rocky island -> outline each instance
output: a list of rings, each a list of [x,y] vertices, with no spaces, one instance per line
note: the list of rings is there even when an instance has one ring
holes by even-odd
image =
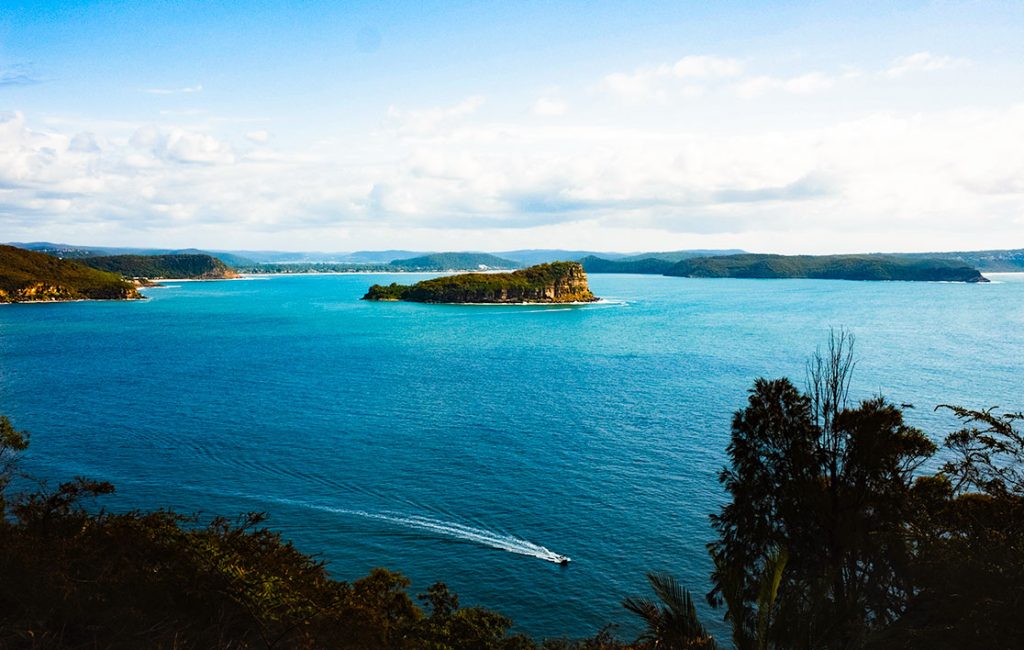
[[[379,301],[404,301],[434,303],[454,303],[473,304],[478,303],[501,304],[532,303],[572,303],[593,302],[597,300],[589,288],[583,266],[577,262],[551,262],[507,273],[469,273],[435,278],[410,285],[372,285],[362,300]]]
[[[78,300],[136,300],[142,298],[134,286],[118,274],[94,269],[77,261],[65,260],[49,255],[0,244],[0,303],[65,301]]]

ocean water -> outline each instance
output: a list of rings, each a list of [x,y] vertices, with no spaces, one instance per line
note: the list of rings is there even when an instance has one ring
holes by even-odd
[[[379,565],[403,571],[421,592],[433,581],[444,580],[468,603],[490,606],[514,618],[519,629],[537,635],[589,635],[611,622],[627,637],[637,629],[619,603],[626,595],[645,594],[645,571],[668,570],[693,590],[712,629],[726,635],[719,615],[702,604],[710,565],[704,546],[712,539],[707,517],[724,499],[716,478],[724,462],[730,419],[756,377],[788,376],[802,384],[805,359],[835,325],[856,334],[855,397],[877,395],[915,406],[906,417],[938,440],[954,428],[948,414],[932,410],[939,403],[1024,409],[1024,275],[994,275],[989,285],[772,280],[696,280],[655,276],[592,275],[591,288],[609,302],[579,307],[425,305],[358,301],[368,286],[394,276],[327,275],[177,283],[147,291],[148,301],[0,306],[0,411],[33,435],[25,469],[52,482],[80,474],[116,483],[119,493],[105,502],[109,508],[162,507],[216,515],[259,510],[299,548],[325,558],[336,577],[353,580]],[[573,558],[566,568],[551,561],[557,553]]]

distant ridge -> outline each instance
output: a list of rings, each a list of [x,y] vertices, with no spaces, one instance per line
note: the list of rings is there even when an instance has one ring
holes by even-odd
[[[653,259],[675,263],[684,259],[688,259],[698,257],[710,257],[715,256],[743,254],[747,252],[741,249],[689,249],[674,251],[643,253],[624,256],[616,260],[621,262],[638,261],[648,259]]]
[[[617,259],[625,256],[625,253],[607,252],[600,252],[581,250],[547,249],[526,249],[519,250],[496,252],[495,255],[518,262],[522,265],[527,266],[566,260],[579,260],[588,256],[599,256],[605,259]]]
[[[588,273],[599,273],[654,274],[658,275],[665,274],[675,263],[671,261],[646,257],[638,259],[629,259],[609,260],[594,256],[588,256],[579,260]]]
[[[321,267],[338,271],[353,270],[362,265],[382,270],[393,262],[441,254],[491,255],[514,263],[520,267],[562,260],[583,260],[587,258],[609,262],[636,262],[647,260],[677,262],[691,258],[747,254],[741,249],[694,249],[653,252],[607,252],[561,249],[523,249],[493,252],[473,252],[461,251],[450,253],[396,249],[375,251],[333,252],[307,251],[172,249],[129,247],[86,246],[47,242],[16,242],[9,245],[66,258],[131,254],[152,255],[181,254],[207,254],[219,258],[228,266],[247,269],[262,264],[307,264],[309,270],[317,269],[313,265],[334,265]],[[917,253],[865,253],[895,258],[949,260],[960,262],[983,272],[1024,272],[1024,248],[1014,249]],[[661,273],[660,266],[650,262],[635,266],[630,270],[620,270],[628,267],[605,266],[598,270],[601,264],[589,259],[593,272]],[[266,272],[278,272],[271,268]]]
[[[447,252],[430,254],[406,259],[393,259],[389,264],[397,269],[413,271],[418,270],[464,270],[485,269],[508,270],[517,268],[521,265],[514,261],[486,253]]]
[[[14,242],[9,245],[20,248],[44,253],[65,259],[80,259],[90,257],[133,255],[153,256],[158,255],[209,255],[217,258],[227,265],[234,267],[243,266],[255,263],[252,259],[233,253],[225,251],[207,251],[193,248],[181,249],[162,249],[123,247],[92,247],[46,242]]]

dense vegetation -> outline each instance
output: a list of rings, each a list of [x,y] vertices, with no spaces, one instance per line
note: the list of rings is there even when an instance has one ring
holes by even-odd
[[[126,277],[133,278],[159,279],[164,278],[187,279],[222,279],[236,277],[236,273],[229,268],[220,260],[209,255],[197,254],[169,254],[167,255],[123,255],[81,258],[81,262],[94,268],[119,274]]]
[[[471,273],[440,277],[419,282],[413,285],[372,285],[363,299],[377,301],[392,301],[396,300],[441,303],[558,302],[588,302],[596,299],[588,288],[585,274],[581,265],[575,262],[555,262],[534,266],[508,273]]]
[[[137,299],[141,297],[132,284],[117,274],[96,270],[76,261],[64,260],[45,254],[0,244],[0,302],[5,302],[92,299]]]
[[[716,538],[708,546],[715,566],[708,600],[721,610],[732,631],[730,640],[714,638],[700,620],[691,594],[669,574],[648,574],[653,597],[631,596],[622,603],[644,626],[635,642],[619,642],[606,628],[587,641],[535,640],[511,632],[511,620],[480,607],[459,607],[458,598],[439,582],[413,601],[403,576],[381,569],[351,583],[332,580],[325,567],[263,527],[260,514],[203,523],[168,511],[113,513],[87,505],[114,487],[79,477],[54,489],[10,493],[17,457],[28,445],[27,435],[0,419],[0,648],[157,648],[550,649],[769,650],[1019,649],[1024,628],[1024,444],[1024,414],[939,406],[959,419],[961,427],[945,438],[939,472],[923,471],[938,449],[930,437],[904,422],[902,408],[880,397],[849,403],[853,338],[841,331],[808,360],[807,385],[802,391],[788,379],[755,380],[745,407],[734,414],[727,464],[720,476],[728,501],[711,519]]]

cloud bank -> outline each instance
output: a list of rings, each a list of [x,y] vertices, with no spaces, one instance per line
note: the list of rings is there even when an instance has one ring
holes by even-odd
[[[99,123],[87,130],[59,120],[41,125],[23,112],[0,116],[0,213],[5,239],[53,239],[85,243],[167,243],[224,247],[335,248],[391,247],[484,249],[575,245],[611,249],[645,249],[716,245],[798,252],[1009,246],[1024,230],[1024,148],[1024,105],[919,112],[876,110],[806,124],[787,119],[754,128],[708,130],[684,112],[706,101],[709,111],[731,111],[737,120],[760,118],[768,108],[787,117],[812,95],[848,92],[848,83],[887,84],[887,79],[965,66],[955,58],[921,53],[900,57],[871,77],[818,69],[771,75],[737,58],[697,55],[606,76],[578,92],[626,100],[637,118],[609,120],[606,103],[563,99],[565,92],[522,100],[521,118],[510,119],[504,107],[476,93],[434,107],[390,105],[372,131],[322,139],[300,148],[287,148],[266,129],[234,131],[215,119],[187,124],[170,115],[162,123]]]

